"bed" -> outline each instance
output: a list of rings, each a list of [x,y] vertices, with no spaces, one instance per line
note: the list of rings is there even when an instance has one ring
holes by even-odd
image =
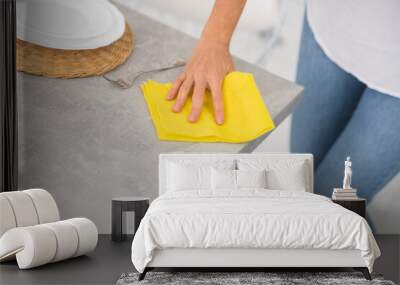
[[[313,157],[309,154],[278,154],[256,153],[254,154],[161,154],[159,158],[159,197],[152,202],[135,235],[132,245],[132,261],[136,269],[141,273],[138,279],[143,279],[147,271],[155,268],[212,267],[236,268],[242,271],[246,268],[295,267],[351,267],[362,271],[365,277],[369,280],[375,259],[381,254],[366,220],[360,216],[334,203],[330,199],[313,193]]]

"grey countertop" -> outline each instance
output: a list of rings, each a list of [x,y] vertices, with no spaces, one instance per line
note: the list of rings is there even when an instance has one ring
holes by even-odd
[[[177,68],[169,71],[149,73],[139,77],[131,89],[120,89],[101,77],[94,77],[78,79],[55,79],[29,75],[22,73],[18,73],[18,93],[20,149],[20,188],[43,187],[53,193],[64,217],[83,216],[91,218],[98,226],[101,233],[110,233],[110,216],[111,198],[117,196],[148,196],[153,199],[157,194],[157,169],[159,153],[177,151],[200,152],[251,152],[266,136],[247,144],[171,142],[159,141],[157,137],[144,100],[139,88],[140,83],[150,78],[163,82],[172,81],[181,69]],[[121,9],[135,34],[135,49],[128,61],[107,75],[112,78],[130,79],[140,71],[154,69],[188,57],[195,44],[195,39],[148,18],[136,12],[122,7]],[[236,70],[253,73],[264,100],[276,125],[280,124],[291,112],[302,95],[302,87],[283,79],[249,63],[236,59]]]

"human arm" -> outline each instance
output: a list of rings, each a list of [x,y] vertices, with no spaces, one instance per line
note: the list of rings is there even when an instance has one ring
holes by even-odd
[[[245,6],[246,0],[216,0],[211,14],[204,28],[196,47],[183,72],[178,76],[168,94],[166,99],[171,100],[176,99],[172,109],[175,112],[180,112],[184,106],[192,90],[192,107],[191,112],[188,118],[189,122],[196,122],[199,118],[203,107],[205,90],[208,89],[211,91],[215,120],[217,124],[221,125],[224,121],[224,110],[222,90],[222,85],[224,77],[235,68],[229,50],[229,46],[231,38],[241,14]]]

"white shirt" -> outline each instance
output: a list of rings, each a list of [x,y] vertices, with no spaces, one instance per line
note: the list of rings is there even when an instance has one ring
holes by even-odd
[[[400,97],[400,0],[308,0],[307,9],[308,20],[316,40],[328,57],[343,69],[352,74],[369,87],[392,96]]]

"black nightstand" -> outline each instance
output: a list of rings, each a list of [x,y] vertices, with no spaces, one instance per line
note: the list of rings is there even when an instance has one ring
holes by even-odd
[[[354,200],[336,200],[332,199],[333,202],[342,206],[343,207],[356,213],[362,217],[365,218],[366,216],[366,199],[358,198],[360,199]]]
[[[149,202],[150,202],[149,198],[143,197],[120,197],[112,199],[112,241],[122,241],[126,239],[126,235],[122,233],[122,218],[123,212],[132,211],[135,213],[135,233],[138,228],[140,223],[140,222],[144,216],[149,206]]]

